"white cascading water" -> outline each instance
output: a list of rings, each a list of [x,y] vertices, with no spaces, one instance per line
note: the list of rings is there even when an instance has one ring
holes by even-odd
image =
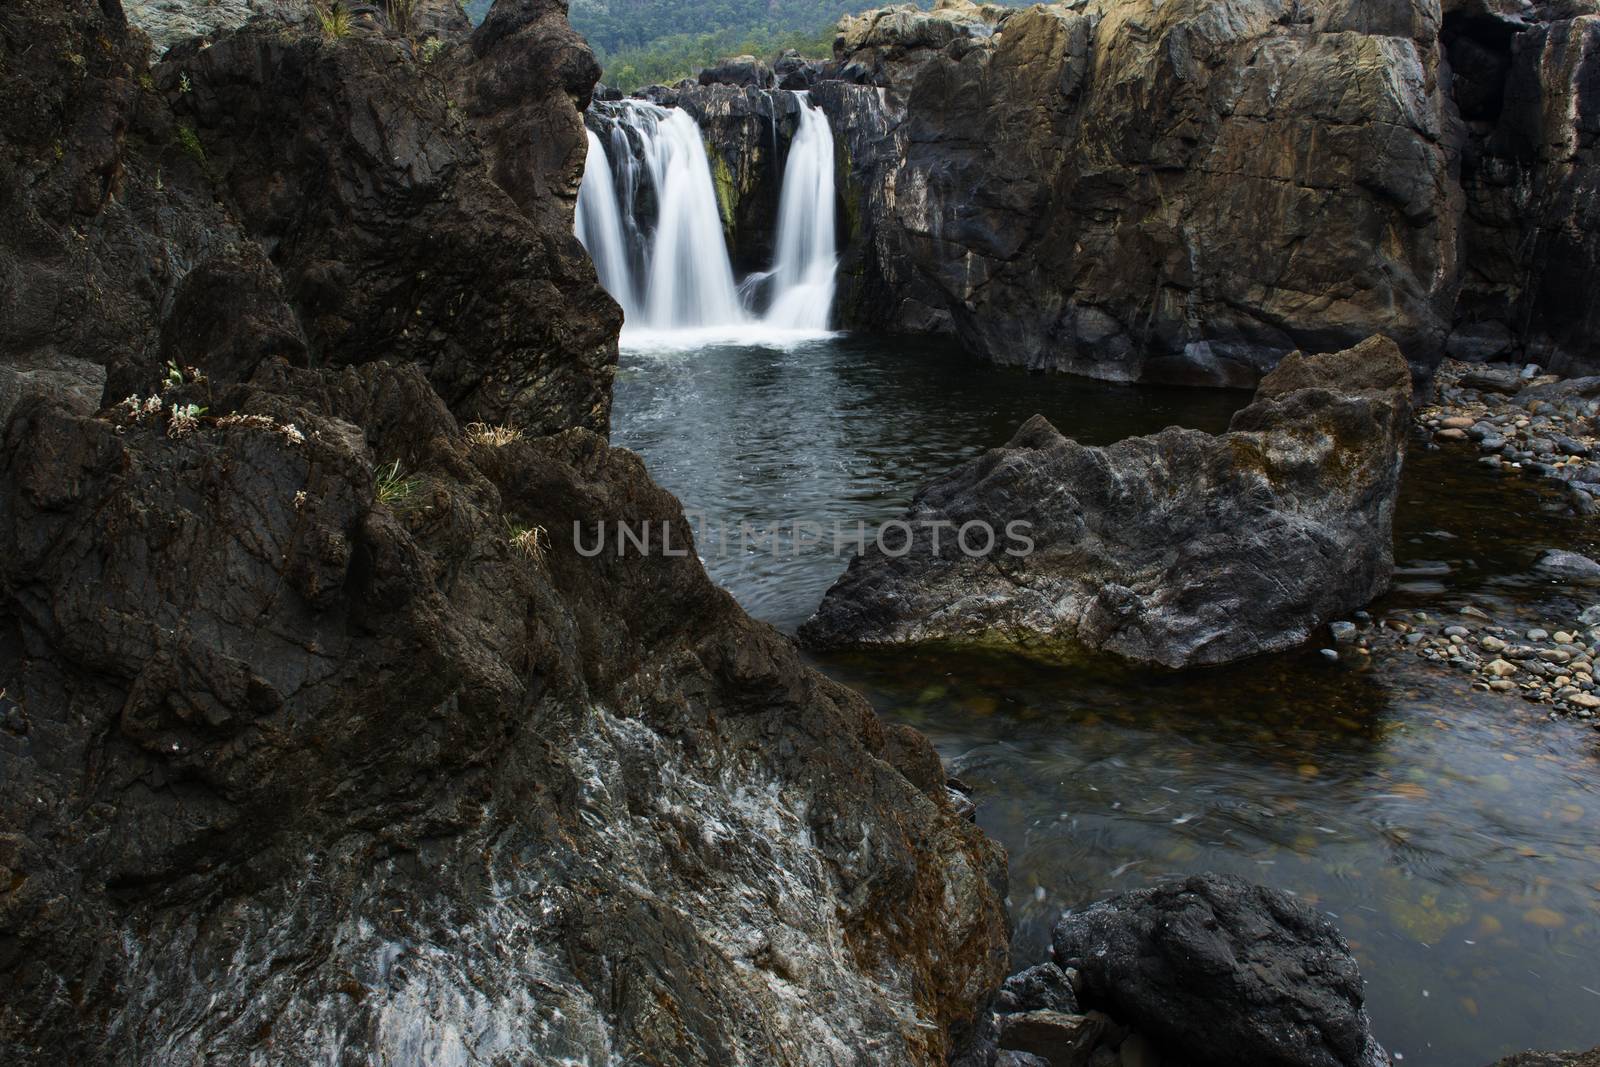
[[[827,330],[833,300],[837,262],[835,196],[834,141],[825,115],[801,92],[800,124],[792,143],[781,190],[776,252],[772,276],[773,302],[765,317],[766,324],[781,329]]]
[[[625,320],[635,317],[638,312],[638,302],[619,214],[617,210],[618,199],[604,148],[596,134],[589,130],[584,179],[581,183],[576,212],[576,235],[593,259],[601,283],[623,309]]]
[[[728,255],[708,159],[698,125],[684,110],[631,100],[596,113],[609,124],[610,153],[592,131],[577,212],[576,234],[595,262],[602,284],[625,310],[624,340],[670,341],[675,336],[690,342],[709,333],[732,340],[811,336],[827,330],[837,262],[832,134],[824,114],[801,93],[800,125],[790,149],[781,192],[775,264],[758,287],[771,295],[766,314],[754,314],[743,304]],[[638,217],[645,184],[653,199],[653,226]]]

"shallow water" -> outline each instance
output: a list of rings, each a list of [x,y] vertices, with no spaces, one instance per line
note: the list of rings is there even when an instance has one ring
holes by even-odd
[[[864,692],[884,716],[921,728],[978,796],[980,823],[1010,850],[1017,964],[1041,958],[1058,912],[1177,871],[1222,870],[1286,889],[1336,915],[1362,964],[1377,1035],[1408,1064],[1472,1067],[1519,1048],[1600,1045],[1600,734],[1581,724],[1551,721],[1521,700],[1469,691],[1467,678],[1403,657],[1328,665],[1313,647],[1231,667],[1180,674],[1104,663],[1067,670],[999,656],[904,653],[827,657],[818,666]],[[992,368],[935,344],[842,337],[767,347],[729,345],[625,352],[614,406],[614,442],[642,453],[654,477],[707,517],[699,543],[710,573],[757,616],[792,631],[845,566],[831,551],[832,524],[874,524],[899,515],[915,487],[987,447],[1002,444],[1036,411],[1079,440],[1098,444],[1176,424],[1219,431],[1247,394],[1110,385]],[[1426,451],[1417,443],[1409,460],[1395,540],[1401,575],[1377,611],[1399,607],[1439,614],[1472,603],[1540,623],[1572,618],[1587,603],[1529,571],[1541,547],[1591,548],[1590,529],[1543,510],[1543,493],[1479,469],[1467,456]],[[797,520],[821,525],[825,542],[796,555],[780,532],[779,556],[736,535],[738,523],[786,528]]]

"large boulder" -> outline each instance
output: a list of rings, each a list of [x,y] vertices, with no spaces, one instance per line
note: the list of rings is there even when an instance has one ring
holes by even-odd
[[[1199,875],[1127,893],[1063,917],[1052,935],[1055,958],[1082,971],[1084,1002],[1131,1026],[1186,1063],[1204,1067],[1387,1067],[1388,1057],[1370,1032],[1361,977],[1344,939],[1329,919],[1283,892],[1216,875]]]
[[[1036,415],[1002,448],[994,449],[918,491],[901,526],[886,526],[829,591],[800,635],[815,647],[850,647],[932,642],[999,643],[1052,657],[1095,648],[1172,667],[1221,663],[1300,644],[1317,627],[1364,604],[1387,589],[1392,573],[1392,524],[1412,392],[1406,363],[1394,343],[1380,336],[1336,355],[1292,356],[1262,380],[1253,403],[1237,413],[1224,436],[1176,428],[1102,448],[1080,445]]]

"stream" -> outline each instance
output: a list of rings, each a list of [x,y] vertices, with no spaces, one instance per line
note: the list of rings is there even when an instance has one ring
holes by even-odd
[[[1326,663],[1312,646],[1227,667],[1180,673],[1103,661],[1067,670],[1003,656],[892,652],[819,658],[815,666],[866,695],[885,718],[917,726],[974,792],[980,825],[1009,849],[1015,968],[1045,958],[1051,922],[1063,911],[1171,874],[1215,869],[1285,889],[1336,917],[1362,966],[1375,1033],[1406,1065],[1473,1067],[1518,1049],[1590,1047],[1600,1038],[1600,735],[1586,724],[1547,720],[1539,709],[1514,698],[1469,690],[1469,679],[1400,655]],[[844,567],[828,538],[799,552],[779,538],[779,552],[729,533],[740,524],[875,524],[898,516],[918,486],[1009,436],[1036,411],[1084,443],[1101,444],[1175,424],[1218,432],[1249,394],[1107,384],[980,365],[940,342],[837,336],[767,343],[747,340],[688,348],[625,343],[614,399],[613,442],[642,454],[654,478],[706,518],[697,543],[711,575],[753,615],[792,633]],[[1461,454],[1428,451],[1417,437],[1408,460],[1396,528],[1397,583],[1373,611],[1452,612],[1471,602],[1534,624],[1571,619],[1586,603],[1530,570],[1541,547],[1591,548],[1579,521],[1548,512],[1532,484],[1500,480]]]

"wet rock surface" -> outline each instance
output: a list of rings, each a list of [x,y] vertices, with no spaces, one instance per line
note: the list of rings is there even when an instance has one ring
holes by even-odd
[[[1206,1067],[1248,1063],[1271,1067],[1381,1067],[1390,1061],[1369,1030],[1361,975],[1344,939],[1330,920],[1283,892],[1216,875],[1199,875],[1120,895],[1063,917],[1052,935],[1055,958],[1082,971],[1083,1003],[1103,1010],[1153,1041],[1164,1056]]]
[[[617,315],[570,234],[589,54],[560,30],[559,4],[501,0],[479,31],[425,64],[413,43],[376,26],[333,42],[300,25],[257,20],[203,48],[177,44],[157,68],[114,0],[22,0],[0,9],[0,185],[9,201],[0,221],[0,436],[0,1057],[18,1064],[363,1060],[940,1063],[972,1042],[973,1019],[1006,972],[1003,854],[952,806],[936,752],[914,731],[883,727],[862,699],[807,669],[786,638],[747,618],[688,555],[580,555],[574,525],[627,522],[689,545],[681,506],[604,437]],[[547,101],[537,150],[515,152],[496,95]]]
[[[1449,360],[1439,368],[1434,384],[1434,402],[1418,411],[1418,418],[1440,447],[1457,449],[1476,448],[1482,464],[1502,474],[1539,479],[1564,491],[1571,509],[1581,515],[1600,515],[1600,377],[1560,378],[1536,366],[1472,365]]]
[[[1097,449],[1078,445],[1036,416],[1008,443],[919,490],[899,530],[855,558],[801,631],[802,639],[819,648],[941,642],[1001,644],[1052,657],[1083,647],[1175,667],[1224,662],[1299,644],[1317,627],[1386,590],[1392,569],[1392,517],[1409,418],[1410,378],[1394,343],[1377,338],[1340,354],[1290,358],[1262,381],[1253,404],[1234,415],[1229,433],[1221,436],[1175,429]],[[1031,544],[1003,541],[1021,522]]]

